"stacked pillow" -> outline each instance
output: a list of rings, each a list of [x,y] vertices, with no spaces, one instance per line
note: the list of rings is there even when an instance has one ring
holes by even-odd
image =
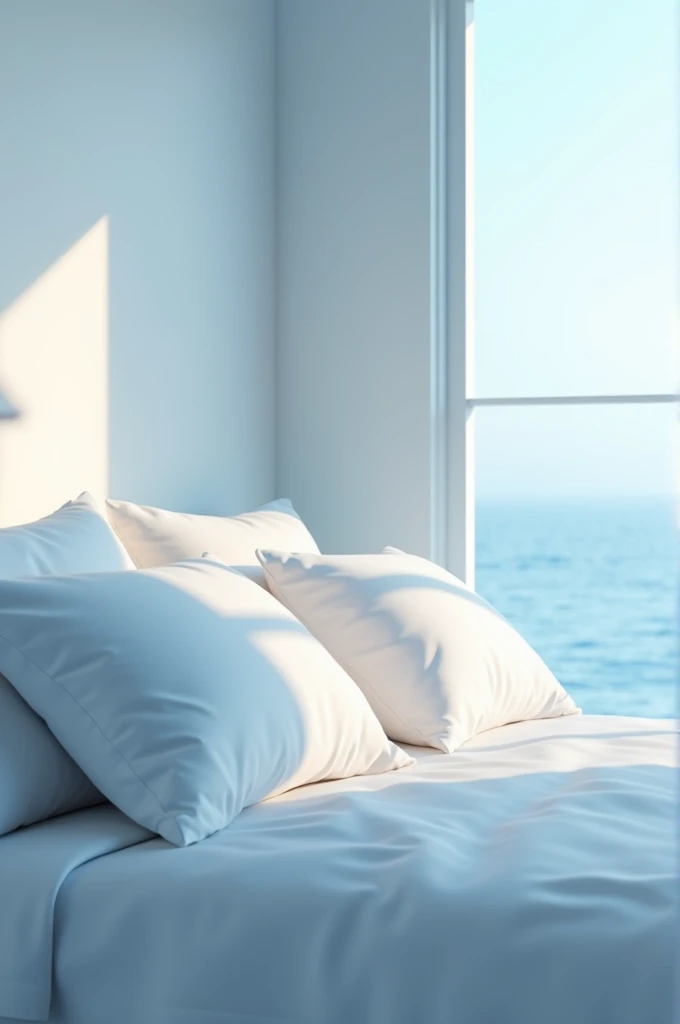
[[[412,759],[389,741],[361,691],[338,664],[282,604],[246,577],[208,557],[130,573],[105,573],[0,582],[0,667],[104,794],[134,820],[182,847],[227,826],[244,807],[304,783],[381,772],[411,764]]]
[[[452,574],[423,558],[388,547],[381,554],[332,556],[266,551],[258,552],[271,591],[301,620],[348,672],[364,693],[388,735],[396,741],[433,747],[451,753],[477,733],[513,722],[579,713],[578,708],[539,656],[497,611]]]
[[[380,555],[323,556],[289,502],[280,501],[238,517],[191,516],[112,500],[106,503],[110,526],[87,494],[40,522],[0,532],[0,671],[11,683],[0,677],[0,832],[108,798],[132,818],[178,846],[193,843],[228,825],[244,807],[303,784],[407,767],[414,760],[395,743],[410,743],[452,752],[477,732],[517,720],[575,713],[579,710],[538,656],[493,609],[456,578],[426,560],[388,548]]]
[[[138,568],[151,568],[189,558],[201,557],[206,551],[264,586],[264,576],[256,556],[256,548],[285,548],[289,550],[318,553],[320,549],[288,499],[279,499],[251,512],[231,517],[226,517],[181,513],[109,499],[105,504],[109,521]]]
[[[16,828],[61,813],[92,805],[103,800],[102,796],[53,736],[45,724],[24,702],[4,677],[0,675],[0,836]],[[6,580],[24,576],[44,576],[97,571],[114,572],[133,568],[129,557],[89,494],[84,493],[54,513],[36,522],[0,530],[0,577]]]
[[[88,494],[39,523],[0,532],[0,569],[8,578],[0,580],[0,669],[13,685],[3,681],[0,744],[5,792],[0,788],[0,832],[109,797],[128,815],[178,846],[192,843],[227,825],[244,806],[306,783],[391,770],[411,764],[413,759],[388,739],[361,691],[309,631],[273,596],[222,560],[255,569],[257,543],[273,541],[318,548],[288,502],[278,502],[245,516],[226,518],[191,516],[111,502],[109,508],[138,565],[157,566],[127,573],[131,560]],[[209,542],[219,549],[221,558],[185,556],[203,552]],[[178,555],[182,561],[159,564]]]

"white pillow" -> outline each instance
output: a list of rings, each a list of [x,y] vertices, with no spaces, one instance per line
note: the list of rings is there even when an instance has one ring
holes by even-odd
[[[288,499],[279,499],[251,512],[229,517],[182,513],[110,499],[105,503],[109,521],[138,568],[149,568],[190,558],[199,558],[207,551],[226,564],[234,566],[264,587],[264,581],[255,552],[258,547],[271,547],[318,553],[319,548]]]
[[[47,724],[59,741],[102,792],[131,818],[177,845],[188,845],[228,825],[243,807],[306,783],[378,773],[412,764],[413,759],[389,741],[365,698],[345,672],[287,609],[265,590],[232,569],[206,558],[148,570],[0,581],[0,670]]]
[[[31,575],[45,575],[100,571],[114,571],[134,568],[132,561],[90,493],[84,491],[75,499],[68,502],[53,513],[33,522],[0,529],[0,578],[10,578]]]
[[[538,655],[497,611],[450,573],[423,558],[388,548],[382,554],[333,556],[257,551],[270,590],[303,622],[360,686],[388,735],[394,740],[452,752],[479,732],[513,722],[578,713],[578,708]]]
[[[0,836],[18,827],[100,802],[103,798],[49,731],[45,724],[18,695],[0,674]],[[115,572],[134,568],[128,555],[90,494],[86,492],[53,513],[37,521],[0,530],[0,578],[9,578],[91,572]],[[76,643],[77,629],[72,640]]]

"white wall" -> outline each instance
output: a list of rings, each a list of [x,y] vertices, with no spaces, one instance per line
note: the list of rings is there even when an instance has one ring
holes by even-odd
[[[43,513],[84,487],[143,502],[202,511],[239,510],[274,496],[274,137],[273,104],[274,33],[272,0],[0,0],[0,380],[25,411],[21,421],[0,431],[0,523],[19,521]]]
[[[278,0],[278,68],[278,491],[291,496],[325,550],[371,550],[390,542],[427,555],[430,548],[429,254],[430,6],[428,0]]]

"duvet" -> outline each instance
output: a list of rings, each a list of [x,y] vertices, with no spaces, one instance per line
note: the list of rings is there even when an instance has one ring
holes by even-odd
[[[58,1024],[507,1024],[672,1024],[677,946],[677,736],[673,722],[584,716],[517,724],[481,734],[453,755],[410,748],[418,763],[395,773],[308,786],[247,809],[221,833],[187,848],[175,848],[134,824],[109,804],[81,811],[12,833],[0,840],[0,1021],[40,1020]]]

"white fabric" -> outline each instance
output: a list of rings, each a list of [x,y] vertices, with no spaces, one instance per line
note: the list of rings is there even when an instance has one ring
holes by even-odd
[[[146,570],[0,581],[0,669],[99,789],[128,816],[177,845],[185,846],[229,825],[244,807],[296,786],[355,774],[387,771],[412,764],[412,759],[388,740],[360,690],[311,634],[269,593],[226,565],[204,558]]]
[[[104,799],[55,739],[43,721],[19,696],[4,677],[0,676],[0,835],[39,820],[96,803]],[[129,556],[90,494],[85,493],[38,521],[0,529],[0,579],[60,574],[114,571],[133,569]]]
[[[138,568],[148,568],[202,556],[207,550],[225,564],[234,566],[261,585],[265,583],[255,554],[257,547],[274,547],[297,551],[319,552],[318,546],[288,499],[280,499],[248,513],[229,517],[182,513],[110,499],[106,503],[107,515],[112,526]]]
[[[52,1024],[485,1024],[669,1024],[673,1017],[674,979],[677,973],[677,727],[669,721],[585,716],[513,724],[479,736],[451,755],[419,749],[416,764],[403,771],[305,786],[244,810],[226,830],[182,850],[152,839],[108,805],[33,826],[0,841],[0,1016],[45,1019],[53,976]]]
[[[0,577],[5,578],[85,572],[126,570],[134,568],[128,553],[90,493],[84,491],[76,498],[66,503],[54,512],[36,521],[0,529]]]
[[[453,575],[425,559],[389,548],[377,555],[321,555],[258,551],[269,588],[309,629],[361,687],[388,735],[398,742],[424,745],[451,752],[479,732],[514,722],[579,713],[577,707],[535,651],[520,636],[500,614]]]

